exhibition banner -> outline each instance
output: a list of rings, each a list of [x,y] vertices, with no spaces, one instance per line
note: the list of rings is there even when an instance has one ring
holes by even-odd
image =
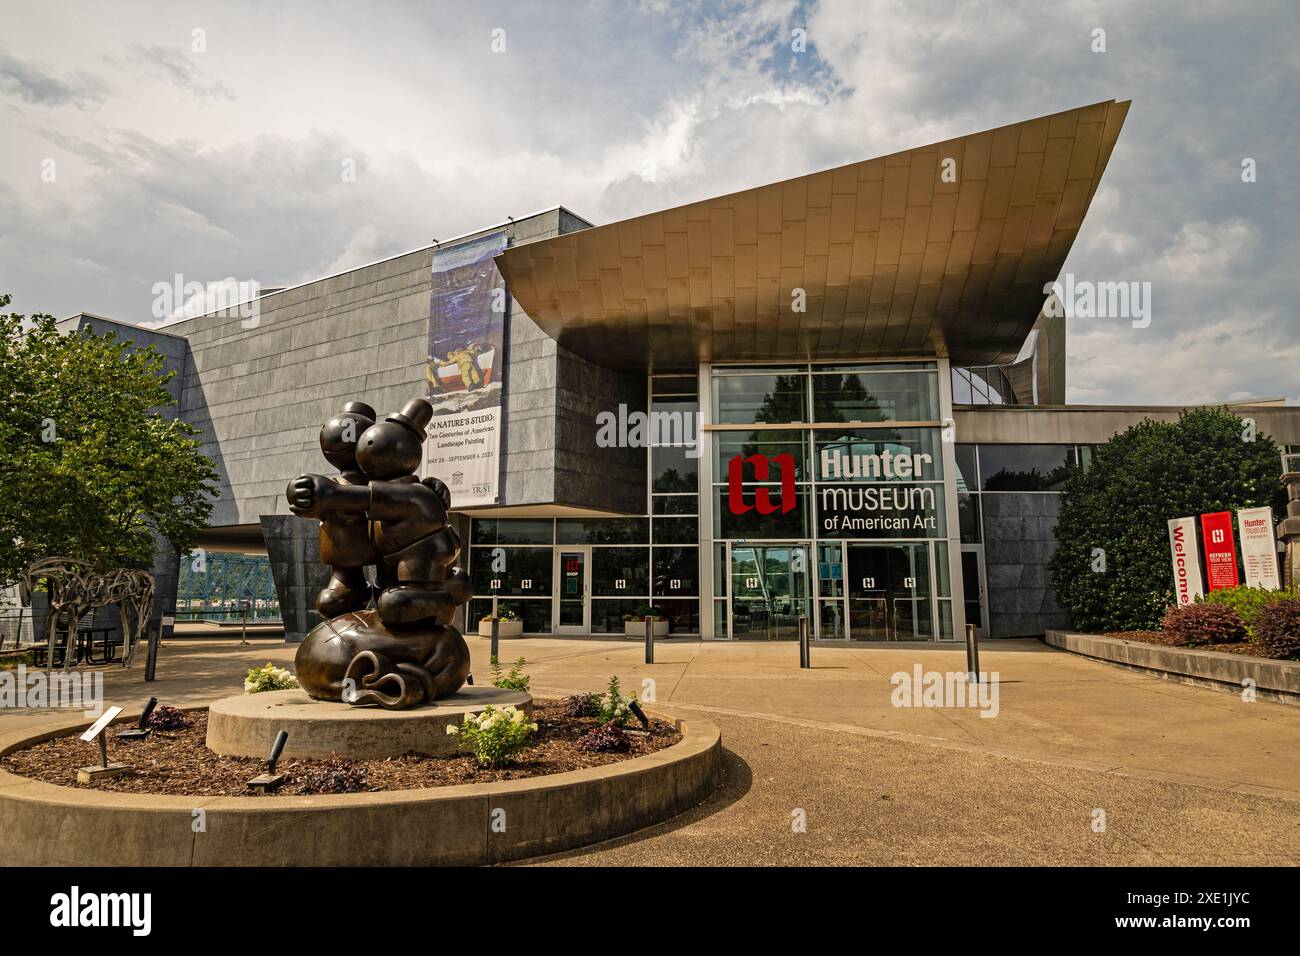
[[[507,240],[503,230],[446,248],[434,250],[427,364],[428,399],[435,410],[429,426],[427,474],[440,478],[450,487],[453,508],[494,504],[498,497],[499,457],[504,359],[504,330],[507,300],[505,283],[492,259],[506,248]]]
[[[1246,586],[1275,590],[1281,588],[1277,556],[1272,508],[1268,506],[1238,510],[1237,516],[1244,570]]]
[[[1204,594],[1196,540],[1196,532],[1195,521],[1191,516],[1168,520],[1169,536],[1177,602],[1179,606],[1189,605]]]
[[[1202,535],[1205,554],[1208,585],[1210,591],[1237,586],[1239,581],[1236,559],[1236,551],[1232,528],[1231,512],[1204,513],[1201,517]]]

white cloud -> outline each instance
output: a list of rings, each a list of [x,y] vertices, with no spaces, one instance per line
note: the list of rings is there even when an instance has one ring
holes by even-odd
[[[1112,97],[1134,99],[1131,115],[1066,268],[1080,278],[1152,280],[1157,311],[1149,330],[1072,328],[1070,381],[1076,398],[1105,394],[1110,402],[1167,397],[1144,372],[1148,362],[1170,373],[1196,349],[1214,349],[1224,322],[1234,321],[1253,361],[1207,371],[1196,388],[1216,394],[1283,389],[1300,321],[1292,309],[1300,188],[1285,171],[1300,150],[1300,59],[1293,42],[1300,10],[1291,0],[1263,3],[1246,19],[1235,2],[1107,4],[1079,0],[1046,8],[1035,0],[954,5],[946,0],[670,4],[649,0],[636,5],[477,5],[454,9],[394,4],[380,18],[364,7],[278,8],[271,22],[252,4],[233,2],[163,16],[154,7],[80,3],[0,9],[0,117],[7,139],[0,153],[0,205],[5,209],[0,280],[21,311],[99,312],[130,321],[150,319],[151,285],[178,272],[205,284],[233,275],[271,283],[302,281],[558,204],[601,223]],[[1260,161],[1259,182],[1242,184],[1238,164],[1245,154]],[[1108,53],[1091,53],[1091,29],[1107,28]],[[493,28],[508,31],[508,53],[490,51]],[[39,181],[45,158],[58,160],[57,183]],[[194,27],[206,30],[206,51],[187,52]],[[794,27],[807,29],[807,52],[790,49]],[[1259,316],[1270,316],[1268,348],[1260,348]],[[344,159],[356,161],[355,183],[339,176]]]
[[[1224,278],[1241,266],[1258,243],[1258,230],[1248,222],[1238,218],[1214,224],[1203,221],[1184,224],[1170,247],[1163,253],[1158,261],[1161,268],[1174,279],[1204,282]]]

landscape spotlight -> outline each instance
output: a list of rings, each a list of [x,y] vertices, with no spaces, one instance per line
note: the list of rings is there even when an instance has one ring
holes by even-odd
[[[285,781],[286,775],[276,773],[277,762],[282,753],[288,738],[288,731],[280,730],[277,735],[270,753],[266,772],[248,781],[247,786],[251,789],[269,792],[279,788]]]
[[[141,714],[136,727],[120,731],[115,735],[119,739],[128,740],[143,739],[149,735],[148,721],[158,702],[157,697],[151,697]]]

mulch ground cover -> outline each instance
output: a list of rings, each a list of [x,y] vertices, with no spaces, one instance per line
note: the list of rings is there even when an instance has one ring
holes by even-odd
[[[605,765],[659,751],[682,740],[674,725],[653,718],[648,733],[633,733],[642,728],[634,721],[627,727],[630,747],[626,752],[587,752],[574,746],[578,738],[598,725],[596,719],[566,717],[561,702],[536,702],[532,716],[539,727],[528,748],[517,755],[516,762],[502,769],[481,768],[472,753],[440,758],[411,753],[394,758],[340,761],[347,769],[364,772],[362,791],[390,791],[522,779]],[[190,712],[191,725],[185,730],[153,731],[143,740],[128,742],[109,737],[109,760],[132,765],[132,772],[95,783],[94,789],[122,792],[200,796],[259,796],[245,786],[248,780],[265,771],[265,760],[217,755],[205,747],[207,712]],[[8,755],[0,763],[9,772],[62,786],[77,787],[76,768],[98,762],[97,745],[83,743],[75,734],[52,739]],[[334,762],[326,760],[282,760],[276,770],[289,778],[273,795],[300,795],[313,792],[307,778]]]
[[[1105,632],[1104,636],[1108,637],[1193,650],[1207,650],[1267,658],[1270,656],[1261,645],[1245,642],[1222,644],[1210,644],[1191,646],[1178,644],[1162,631],[1153,631],[1140,630],[1130,631]]]

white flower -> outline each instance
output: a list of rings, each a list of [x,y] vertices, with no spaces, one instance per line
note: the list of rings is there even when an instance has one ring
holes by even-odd
[[[446,728],[446,734],[449,736],[457,736],[459,733],[459,729],[454,725],[448,725]]]

